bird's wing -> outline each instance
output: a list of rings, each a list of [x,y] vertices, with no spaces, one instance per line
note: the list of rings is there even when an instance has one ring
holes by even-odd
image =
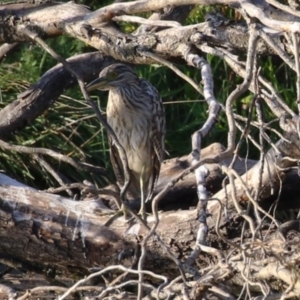
[[[151,141],[152,139],[152,148],[153,146],[152,152],[153,168],[152,175],[150,178],[148,188],[148,193],[147,200],[151,199],[157,180],[158,180],[161,164],[164,158],[165,146],[164,147],[165,131],[165,114],[163,104],[160,96],[157,90],[153,86],[151,91],[153,99],[152,112],[152,126],[150,136]]]
[[[117,184],[121,190],[124,185],[125,181],[124,170],[122,162],[120,158],[119,150],[118,149],[115,144],[112,140],[113,139],[109,138],[110,148],[110,158],[115,176],[116,176]],[[133,174],[132,176],[131,170],[129,170],[130,174],[129,173],[130,178],[130,182],[127,191],[128,192],[127,196],[134,198],[136,198],[140,196],[140,188],[139,181],[134,180],[134,178],[132,178]]]
[[[111,137],[109,137],[110,153],[110,158],[115,176],[118,184],[120,188],[121,187],[124,185],[124,174],[122,162],[120,158],[118,150]]]

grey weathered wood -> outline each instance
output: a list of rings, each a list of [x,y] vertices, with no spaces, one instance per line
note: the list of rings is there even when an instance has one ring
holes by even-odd
[[[124,235],[128,226],[123,217],[118,217],[109,227],[103,226],[112,215],[109,210],[99,209],[96,200],[90,200],[78,202],[57,196],[19,186],[7,185],[0,185],[0,250],[2,258],[9,260],[16,260],[18,267],[35,266],[41,269],[49,265],[66,273],[76,273],[87,274],[89,268],[99,266],[106,266],[121,263],[130,267],[136,244],[135,237]],[[192,244],[197,225],[194,214],[179,214],[175,226],[169,227],[173,222],[176,213],[168,213],[164,214],[158,231],[164,241],[168,244],[177,236],[179,231],[186,233],[185,237]],[[147,260],[152,269],[159,266],[167,272],[174,272],[176,268],[167,258],[155,241],[150,241],[149,246],[150,251]],[[141,236],[145,235],[145,231],[142,227],[139,232]],[[148,219],[150,226],[152,217]],[[186,250],[190,246],[186,245]]]

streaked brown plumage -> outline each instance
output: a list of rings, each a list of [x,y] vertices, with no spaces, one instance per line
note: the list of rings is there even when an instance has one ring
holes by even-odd
[[[123,147],[126,153],[130,171],[131,181],[128,191],[135,198],[141,196],[141,178],[143,183],[144,201],[150,199],[159,174],[161,164],[164,154],[165,120],[163,105],[158,91],[146,80],[138,77],[135,71],[130,67],[124,64],[114,64],[107,67],[101,71],[99,78],[87,85],[88,90],[98,89],[103,90],[109,90],[109,95],[107,107],[107,121],[114,131],[120,143]],[[110,154],[113,167],[115,174],[120,185],[124,184],[124,174],[118,150],[110,138]]]

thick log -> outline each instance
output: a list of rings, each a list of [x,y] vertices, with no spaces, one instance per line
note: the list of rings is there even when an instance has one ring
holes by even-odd
[[[172,59],[182,56],[182,46],[191,43],[200,47],[204,41],[210,46],[222,45],[227,48],[246,51],[248,40],[247,29],[241,24],[232,22],[230,26],[214,26],[210,21],[190,26],[184,26],[162,30],[156,33],[148,32],[144,34],[133,35],[125,34],[114,27],[111,21],[113,17],[130,10],[143,12],[166,8],[166,1],[153,1],[150,5],[146,3],[119,3],[91,12],[84,6],[70,2],[66,3],[46,3],[39,5],[24,4],[15,6],[9,5],[0,7],[0,42],[31,42],[31,39],[21,30],[26,26],[32,28],[42,37],[53,37],[63,34],[67,34],[81,40],[98,50],[119,60],[125,60],[134,63],[157,63],[152,58],[136,55],[136,48],[148,49],[159,55]],[[266,54],[275,53],[265,43],[260,40],[257,47],[260,54]],[[176,0],[177,5],[200,4],[199,0],[184,1]],[[283,40],[275,38],[278,44],[283,45]],[[300,21],[295,15],[293,21]],[[199,40],[199,33],[202,38]]]
[[[27,266],[41,270],[48,266],[66,273],[76,273],[87,274],[90,267],[112,265],[121,263],[126,266],[130,267],[136,246],[136,238],[131,235],[125,235],[128,225],[123,217],[116,218],[109,227],[103,225],[111,218],[113,211],[104,208],[100,201],[92,200],[79,202],[39,191],[10,182],[10,184],[0,185],[0,248],[1,258],[18,262],[19,268]],[[197,223],[195,214],[188,211],[187,214],[180,212],[167,213],[162,216],[158,232],[167,245],[171,247],[175,255],[184,254],[192,245],[196,232]],[[166,255],[156,241],[152,240],[148,243],[149,251],[147,258],[146,267],[158,272],[160,268],[174,277],[176,267]],[[137,234],[144,236],[147,231],[142,226]],[[180,245],[171,244],[180,236]],[[148,217],[150,227],[153,221],[153,217]],[[173,225],[176,219],[176,226]]]

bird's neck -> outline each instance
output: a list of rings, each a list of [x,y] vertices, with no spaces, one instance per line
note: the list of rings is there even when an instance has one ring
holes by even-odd
[[[143,90],[141,88],[138,84],[129,84],[125,87],[117,87],[113,89],[110,90],[109,97],[109,101],[113,101],[114,102],[120,106],[120,108],[124,105],[130,109],[133,108],[137,109],[142,101],[141,97],[142,97]]]

